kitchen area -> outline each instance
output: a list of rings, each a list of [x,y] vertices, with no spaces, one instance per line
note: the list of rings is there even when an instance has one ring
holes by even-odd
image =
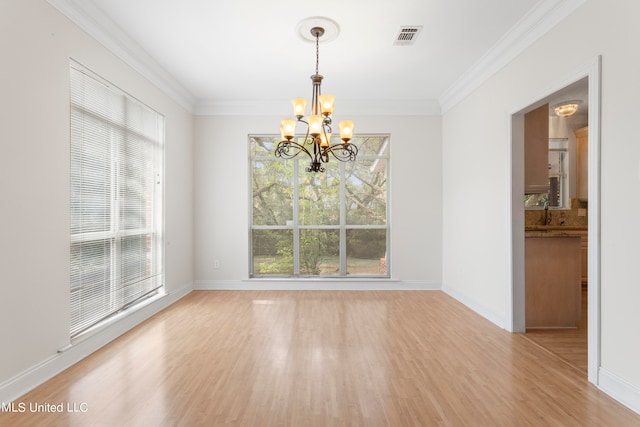
[[[587,348],[588,228],[588,190],[587,186],[588,164],[588,116],[587,93],[588,83],[585,78],[560,91],[541,105],[527,113],[524,118],[525,180],[524,202],[525,206],[525,315],[526,337],[559,356],[578,369],[587,371]]]

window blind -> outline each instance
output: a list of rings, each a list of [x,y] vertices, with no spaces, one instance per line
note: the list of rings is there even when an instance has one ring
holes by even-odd
[[[164,147],[164,117],[73,61],[70,68],[71,148],[70,193],[70,247],[71,337],[75,336],[102,321],[155,294],[163,285],[162,231],[163,223],[163,187],[162,174]]]

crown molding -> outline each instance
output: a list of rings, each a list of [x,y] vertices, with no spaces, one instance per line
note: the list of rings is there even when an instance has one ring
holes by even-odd
[[[395,100],[341,101],[341,109],[344,113],[351,114],[350,110],[359,115],[439,115],[449,110],[455,106],[552,28],[583,4],[587,0],[542,0],[526,15],[448,89],[436,100]],[[48,0],[46,1],[151,82],[180,105],[196,115],[263,115],[265,111],[276,111],[281,105],[281,101],[234,101],[198,100],[134,41],[90,1],[74,0]]]
[[[587,0],[542,0],[530,11],[508,32],[449,88],[438,98],[443,113],[448,111],[464,99],[546,33],[581,6]]]
[[[441,115],[440,103],[435,99],[413,100],[353,100],[341,99],[340,104],[340,115],[379,116],[397,115],[402,116],[424,116]],[[199,116],[264,116],[266,112],[271,112],[267,115],[290,115],[290,100],[232,100],[220,101],[203,99],[195,103],[194,110],[194,115]]]
[[[47,0],[51,5],[75,24],[94,38],[157,87],[164,93],[192,113],[195,102],[195,97],[187,90],[143,49],[90,1],[74,0]]]

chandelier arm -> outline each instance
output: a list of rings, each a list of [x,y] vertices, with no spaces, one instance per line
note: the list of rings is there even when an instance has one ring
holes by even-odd
[[[309,126],[307,126],[307,128],[303,143],[303,145],[309,144],[313,144],[314,140],[314,138],[312,137],[310,138],[309,130]]]
[[[299,122],[305,123],[307,126],[306,133],[303,140],[302,145],[307,145],[315,143],[314,142],[314,138],[311,136],[310,138],[310,130],[309,123],[303,119],[301,119],[303,118],[299,119]],[[313,160],[313,158],[312,154],[308,151],[307,151],[305,147],[305,150],[311,159]]]
[[[320,154],[320,158],[323,163],[327,163],[329,161],[329,157],[328,155],[329,153],[325,150],[323,150]]]
[[[302,152],[306,153],[309,157],[309,158],[313,160],[313,156],[304,146],[292,141],[283,140],[278,143],[275,149],[275,156],[286,159],[291,159],[295,157]]]
[[[333,133],[331,125],[332,121],[330,116],[326,116],[324,119],[323,126],[323,131],[325,134],[331,134]]]
[[[342,162],[354,161],[358,153],[358,147],[350,143],[342,143],[338,144],[335,144],[325,148],[322,152],[328,162],[328,155],[330,154],[336,159]]]
[[[327,160],[326,155],[322,146],[320,137],[318,137],[318,141],[316,145],[317,149],[317,153],[316,158],[317,159],[323,163],[326,163]]]

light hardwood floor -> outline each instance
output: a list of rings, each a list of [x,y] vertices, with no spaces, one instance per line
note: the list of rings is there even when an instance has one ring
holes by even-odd
[[[588,302],[587,304],[588,293],[586,287],[582,291],[582,315],[580,320],[578,321],[575,329],[532,329],[527,331],[526,337],[559,357],[570,365],[579,370],[586,376],[588,369]]]
[[[28,404],[34,402],[86,404],[84,413],[0,413],[0,425],[85,426],[211,426],[215,425],[280,426],[639,426],[640,417],[589,384],[585,375],[521,335],[505,332],[440,291],[357,292],[305,291],[194,291],[177,303],[15,402]]]

